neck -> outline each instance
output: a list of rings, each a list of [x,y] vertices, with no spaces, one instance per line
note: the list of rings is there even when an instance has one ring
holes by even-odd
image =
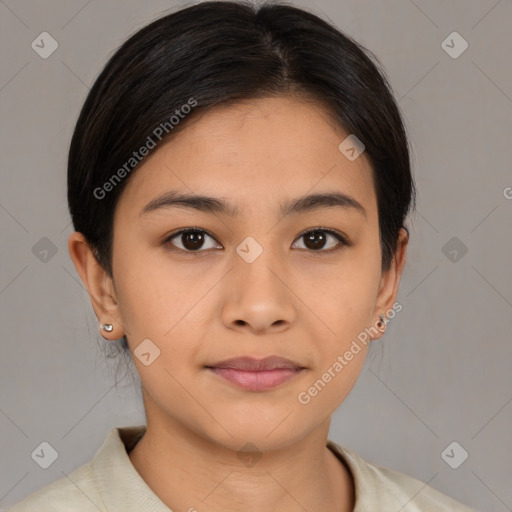
[[[212,512],[222,510],[228,512],[243,510],[247,512],[265,511],[298,512],[327,509],[348,512],[353,510],[355,498],[352,477],[348,469],[326,446],[330,419],[323,428],[310,434],[307,438],[280,449],[262,453],[254,457],[242,458],[239,453],[178,426],[161,428],[148,422],[146,434],[129,454],[129,458],[137,471],[164,504],[173,510]]]

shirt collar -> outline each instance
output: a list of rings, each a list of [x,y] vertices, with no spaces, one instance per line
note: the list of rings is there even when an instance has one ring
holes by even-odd
[[[122,427],[113,428],[92,460],[92,466],[95,483],[109,512],[172,512],[157,496],[141,477],[129,459],[128,453],[133,447],[146,429],[145,425]]]
[[[145,424],[136,426],[118,427],[112,429],[92,460],[92,466],[95,483],[109,512],[139,512],[143,510],[147,512],[173,512],[158,497],[142,478],[133,465],[128,454],[144,434],[146,430]],[[362,482],[372,480],[371,474],[365,474],[366,465],[361,463],[359,456],[329,439],[326,445],[346,467],[351,472],[355,486],[356,501],[354,512],[362,510],[364,491]]]

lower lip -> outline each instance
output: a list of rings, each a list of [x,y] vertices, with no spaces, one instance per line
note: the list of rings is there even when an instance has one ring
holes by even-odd
[[[244,389],[252,391],[261,391],[273,388],[289,380],[300,373],[301,369],[293,369],[287,368],[262,371],[246,371],[229,368],[208,368],[213,372],[230,382]]]

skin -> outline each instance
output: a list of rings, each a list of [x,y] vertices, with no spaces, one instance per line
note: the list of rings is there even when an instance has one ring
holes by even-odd
[[[286,511],[353,510],[355,498],[351,474],[326,446],[331,416],[353,387],[362,368],[367,350],[366,346],[306,405],[296,399],[326,372],[364,329],[375,325],[379,314],[393,309],[405,261],[408,234],[402,228],[391,268],[382,273],[377,204],[369,160],[365,153],[351,162],[337,148],[348,134],[332,121],[320,104],[289,96],[250,100],[213,109],[192,120],[166,144],[153,152],[130,178],[120,198],[114,218],[113,279],[97,263],[82,234],[75,232],[69,238],[69,253],[88,291],[99,323],[114,323],[114,332],[101,334],[111,340],[126,334],[132,353],[142,341],[149,338],[161,353],[148,367],[133,356],[142,384],[148,432],[129,455],[136,470],[166,505],[176,511]],[[258,358],[276,354],[300,363],[305,369],[290,380],[268,391],[249,391],[237,387],[206,369],[205,365],[246,354]],[[144,206],[164,192],[173,190],[224,198],[239,209],[237,216],[167,206],[141,216]],[[362,204],[366,213],[338,206],[279,216],[278,206],[284,201],[319,192],[343,192]],[[208,232],[200,252],[186,252],[188,238],[179,236],[163,244],[163,240],[185,227],[198,227]],[[346,246],[330,235],[315,251],[308,246],[302,232],[322,227],[344,234],[351,244]],[[250,235],[264,250],[251,264],[234,250]],[[249,441],[262,455],[254,465],[244,465],[236,454]]]

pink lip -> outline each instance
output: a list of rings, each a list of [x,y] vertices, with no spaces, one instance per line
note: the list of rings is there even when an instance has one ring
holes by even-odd
[[[304,368],[292,361],[283,358],[271,356],[260,360],[248,357],[244,357],[227,360],[207,367],[211,371],[238,386],[251,391],[260,391],[273,388],[289,380],[301,372]]]

